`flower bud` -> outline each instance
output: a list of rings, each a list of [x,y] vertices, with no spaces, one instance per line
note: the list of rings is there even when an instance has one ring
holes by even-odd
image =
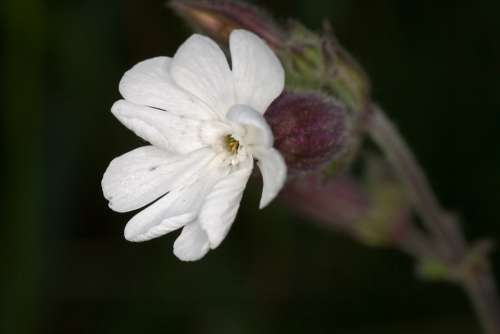
[[[291,208],[305,216],[312,219],[317,223],[326,228],[333,228],[350,235],[356,235],[354,223],[367,214],[370,208],[370,199],[368,194],[354,179],[347,176],[340,176],[333,179],[324,176],[319,173],[315,173],[308,175],[299,177],[290,181],[283,192],[282,197]]]
[[[287,51],[280,54],[287,72],[289,86],[298,89],[321,89],[326,93],[334,95],[348,107],[349,111],[356,112],[365,112],[370,102],[370,83],[368,77],[362,68],[346,50],[339,44],[327,24],[323,36],[309,30],[297,22],[293,22],[289,28],[289,39],[287,43]]]
[[[274,22],[273,18],[261,9],[244,2],[235,0],[171,0],[169,4],[171,8],[197,30],[203,32],[219,42],[223,44],[227,44],[230,32],[235,29],[245,29],[254,32],[266,41],[272,48],[276,49],[282,47],[286,39],[286,33]]]
[[[333,178],[317,173],[299,176],[293,179],[288,183],[281,197],[294,210],[324,227],[331,228],[348,235],[366,245],[373,246],[390,246],[407,249],[413,246],[409,244],[413,239],[415,230],[411,228],[412,224],[410,207],[404,196],[401,186],[392,175],[380,175],[387,171],[387,167],[384,171],[373,170],[387,165],[380,165],[378,160],[372,160],[364,171],[364,177],[358,180],[349,175],[343,175]]]
[[[348,145],[349,141],[350,126],[348,117],[342,104],[333,99],[318,93],[309,92],[305,93],[298,93],[286,91],[275,100],[264,115],[274,134],[274,145],[282,154],[291,172],[302,172],[322,169],[342,154]]]

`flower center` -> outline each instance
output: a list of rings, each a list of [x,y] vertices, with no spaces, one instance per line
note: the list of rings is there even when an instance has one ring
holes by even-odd
[[[232,135],[226,135],[224,138],[224,143],[226,150],[232,154],[236,154],[238,151],[240,145],[239,141],[235,139]]]

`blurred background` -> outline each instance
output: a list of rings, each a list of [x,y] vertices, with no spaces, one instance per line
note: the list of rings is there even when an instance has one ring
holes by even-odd
[[[119,98],[118,83],[124,72],[138,61],[160,55],[172,55],[191,32],[160,0],[45,0],[2,0],[0,7],[0,79],[2,127],[1,246],[0,333],[340,333],[351,334],[404,333],[480,333],[474,316],[463,291],[452,285],[423,282],[415,278],[413,260],[393,250],[368,248],[293,214],[278,201],[263,211],[257,211],[260,184],[255,181],[246,193],[239,217],[222,246],[197,263],[182,263],[171,252],[175,233],[143,244],[127,243],[121,233],[131,214],[117,214],[108,209],[101,192],[100,179],[111,159],[140,145],[140,140],[111,116],[110,105]],[[413,147],[445,206],[461,213],[469,239],[487,236],[500,239],[500,148],[500,52],[499,1],[295,0],[276,0],[259,2],[281,20],[291,16],[318,30],[324,17],[331,20],[339,40],[355,55],[372,77],[375,97],[384,106]],[[496,274],[500,274],[500,256],[494,253]]]

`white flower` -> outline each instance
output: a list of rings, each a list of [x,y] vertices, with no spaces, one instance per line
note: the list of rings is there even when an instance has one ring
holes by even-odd
[[[155,202],[137,214],[127,223],[124,234],[127,240],[138,242],[152,239],[181,228],[181,232],[174,244],[174,253],[180,260],[191,261],[200,259],[211,249],[218,247],[227,234],[236,216],[245,186],[252,171],[254,157],[262,175],[264,184],[260,207],[266,206],[277,194],[284,184],[286,173],[286,166],[282,157],[273,147],[273,135],[262,114],[284,88],[284,71],[278,59],[267,45],[256,35],[244,30],[235,30],[230,35],[231,69],[222,50],[209,38],[195,34],[180,47],[173,58],[159,57],[141,62],[124,74],[119,88],[124,100],[116,101],[111,112],[127,127],[152,145],[140,147],[113,160],[104,174],[102,185],[104,196],[108,199],[110,208],[118,212],[127,212]]]

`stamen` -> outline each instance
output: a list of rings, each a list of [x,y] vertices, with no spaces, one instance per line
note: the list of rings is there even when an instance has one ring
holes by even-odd
[[[224,137],[224,141],[225,147],[231,154],[236,154],[238,151],[239,145],[240,145],[238,140],[237,140],[231,135],[227,135]]]

